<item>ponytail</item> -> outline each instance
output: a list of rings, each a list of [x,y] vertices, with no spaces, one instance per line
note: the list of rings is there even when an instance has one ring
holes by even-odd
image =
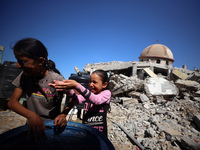
[[[51,70],[59,74],[61,74],[58,69],[56,69],[55,63],[51,60],[50,59],[46,59],[45,63],[47,70]]]

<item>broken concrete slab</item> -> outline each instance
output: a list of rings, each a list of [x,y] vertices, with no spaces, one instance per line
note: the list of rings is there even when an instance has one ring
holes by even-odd
[[[193,140],[187,136],[183,136],[181,139],[181,143],[184,148],[184,149],[191,150],[199,150],[200,148],[200,144],[198,143],[197,143]]]
[[[131,92],[127,92],[127,96],[134,98],[138,98],[139,100],[140,96],[141,93],[136,91],[129,91]]]
[[[188,75],[182,72],[177,69],[178,70],[173,70],[172,73],[173,75],[180,79],[183,79],[184,80],[188,78]]]
[[[125,107],[129,107],[127,106],[133,103],[138,103],[138,100],[134,98],[122,97],[120,97],[120,99],[122,103],[122,105]]]
[[[149,95],[155,96],[158,95],[174,95],[174,96],[178,95],[178,90],[175,85],[171,82],[170,82],[167,80],[161,77],[151,77],[146,79],[146,83],[144,85],[145,90],[148,96]]]
[[[157,77],[157,75],[152,71],[148,68],[144,68],[143,70],[151,77]]]
[[[198,129],[200,129],[200,115],[195,115],[193,118],[193,120]]]
[[[170,127],[167,123],[166,125],[162,124],[163,125],[158,125],[160,132],[164,132],[172,137],[177,137],[175,136],[180,137],[183,135],[180,133],[180,132],[174,129],[170,128]]]
[[[183,135],[178,131],[171,128],[167,128],[163,131],[168,134],[172,137],[178,137],[176,136],[180,137]]]
[[[198,81],[196,82],[200,83],[200,72],[194,71],[189,75],[188,80]]]
[[[115,74],[110,77],[109,86],[111,91],[114,96],[125,93],[132,91],[134,91],[142,88],[143,83],[144,82],[140,80],[136,77],[129,77],[122,74],[116,75],[118,74]]]
[[[84,71],[88,72],[92,73],[91,72],[95,70],[102,69],[106,71],[110,71],[119,70],[126,69],[131,67],[136,63],[138,62],[132,61],[128,62],[118,61],[111,61],[113,62],[108,62],[104,63],[102,62],[93,64],[93,63],[88,64],[87,63],[83,69]]]
[[[178,81],[177,79],[175,83],[178,87],[182,87],[190,90],[196,90],[194,91],[200,90],[200,84],[198,82],[190,80],[184,80],[178,79]]]

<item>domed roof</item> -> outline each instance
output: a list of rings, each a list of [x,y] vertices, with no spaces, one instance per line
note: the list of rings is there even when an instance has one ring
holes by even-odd
[[[171,51],[167,46],[160,44],[154,44],[152,45],[151,45],[145,48],[142,52],[139,58],[139,59],[146,58],[162,58],[167,59],[173,61],[174,61],[173,55]]]

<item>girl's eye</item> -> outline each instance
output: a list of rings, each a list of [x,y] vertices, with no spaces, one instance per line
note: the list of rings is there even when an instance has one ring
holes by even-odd
[[[18,59],[17,60],[21,67],[22,66],[23,67],[27,61],[26,60]]]
[[[94,81],[89,81],[89,83],[97,84],[96,83],[98,82]]]

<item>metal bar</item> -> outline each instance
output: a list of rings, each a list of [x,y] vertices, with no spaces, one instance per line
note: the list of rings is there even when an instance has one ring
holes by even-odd
[[[1,65],[2,61],[4,50],[5,46],[0,46],[2,49],[0,49],[1,52],[2,50],[1,54],[0,63]]]

